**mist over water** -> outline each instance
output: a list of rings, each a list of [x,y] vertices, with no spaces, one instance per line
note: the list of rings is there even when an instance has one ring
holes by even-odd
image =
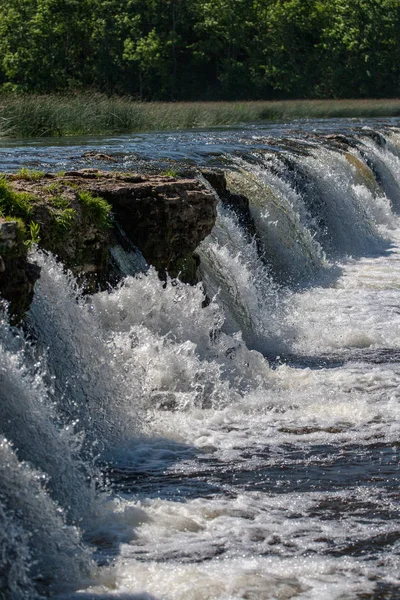
[[[10,326],[3,308],[0,325],[0,595],[11,600],[51,597],[62,599],[185,600],[294,599],[307,600],[388,599],[400,597],[399,455],[400,411],[400,135],[395,128],[369,123],[367,129],[342,123],[348,143],[343,147],[339,123],[314,126],[320,133],[300,130],[212,132],[193,133],[193,142],[178,131],[185,157],[206,162],[207,139],[226,169],[229,190],[249,198],[248,220],[221,202],[214,230],[198,249],[201,283],[191,287],[173,279],[163,283],[138,255],[114,249],[113,255],[127,274],[116,288],[87,297],[53,256],[36,251],[33,257],[43,269],[23,333]],[[162,148],[176,154],[174,135],[164,134]],[[66,150],[51,153],[54,169],[64,163]],[[18,162],[18,149],[8,149],[9,159]],[[159,159],[160,145],[154,135],[154,157]],[[151,137],[146,138],[146,152],[151,153]]]

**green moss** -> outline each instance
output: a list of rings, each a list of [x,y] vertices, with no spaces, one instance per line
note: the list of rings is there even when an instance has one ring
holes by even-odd
[[[4,216],[18,217],[22,219],[26,222],[30,220],[32,216],[32,201],[33,199],[31,195],[25,192],[16,192],[11,189],[5,178],[0,178],[0,213]]]
[[[112,222],[111,207],[107,201],[100,197],[94,196],[89,191],[82,191],[78,193],[78,197],[81,203],[83,212],[85,216],[89,217],[95,226],[102,230],[108,229],[110,227]]]
[[[20,179],[27,181],[37,181],[41,179],[44,175],[44,172],[42,171],[31,170],[31,169],[25,167],[21,167],[23,168],[20,168],[16,175]]]

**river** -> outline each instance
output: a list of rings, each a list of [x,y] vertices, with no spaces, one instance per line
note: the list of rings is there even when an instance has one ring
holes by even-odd
[[[173,281],[162,284],[153,269],[137,274],[137,256],[123,255],[127,278],[115,289],[84,298],[73,279],[53,257],[36,250],[33,258],[43,267],[24,333],[10,326],[4,312],[0,322],[0,598],[28,600],[50,596],[62,600],[354,600],[400,599],[399,442],[400,438],[400,128],[395,120],[323,120],[116,137],[0,141],[0,169],[6,173],[24,166],[53,171],[89,167],[124,170],[171,171],[213,166],[225,169],[230,190],[249,198],[251,224],[220,203],[214,232],[198,247],[202,283],[192,287]]]

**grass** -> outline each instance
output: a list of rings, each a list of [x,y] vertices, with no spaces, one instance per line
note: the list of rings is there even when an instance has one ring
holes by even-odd
[[[301,118],[378,117],[400,117],[400,99],[336,100],[302,100],[241,102],[139,103],[128,98],[116,97],[110,98],[100,94],[83,93],[75,96],[35,95],[13,96],[0,96],[0,137],[34,137],[103,134],[117,134],[144,131],[183,129],[235,125],[240,123],[275,120],[291,120]]]
[[[44,171],[37,170],[33,170],[22,166],[16,174],[17,178],[22,180],[29,181],[39,181],[44,175]]]
[[[163,175],[168,177],[175,178],[178,176],[178,171],[174,169],[168,169],[162,172]]]
[[[100,197],[93,196],[89,191],[78,192],[78,197],[81,203],[83,210],[97,228],[104,231],[111,226],[111,207],[107,201]]]
[[[33,200],[32,196],[24,192],[17,192],[13,191],[7,181],[5,177],[0,177],[0,217],[17,222],[17,235],[19,240],[24,242],[27,246],[37,243],[40,239],[39,234],[40,226],[31,220],[33,211],[32,204]],[[29,231],[27,231],[26,225],[29,221]],[[4,249],[1,251],[4,253]]]
[[[14,220],[18,222],[21,236],[27,246],[39,243],[41,239],[40,232],[40,224],[35,222],[35,197],[28,193],[14,191],[5,176],[0,176],[0,217]],[[59,193],[61,187],[51,183],[46,189],[52,194],[46,201],[49,207],[48,214],[43,231],[45,238],[53,244],[63,243],[63,241],[73,227],[77,217],[77,212],[71,205],[70,200]],[[111,207],[105,199],[93,195],[87,191],[79,191],[78,195],[81,205],[83,215],[87,222],[92,223],[99,231],[106,231],[112,224]],[[25,173],[23,178],[29,181],[37,181],[39,177],[36,172]]]
[[[14,192],[11,188],[4,177],[0,179],[0,216],[20,217],[23,221],[28,222],[32,216],[32,196],[25,192]]]

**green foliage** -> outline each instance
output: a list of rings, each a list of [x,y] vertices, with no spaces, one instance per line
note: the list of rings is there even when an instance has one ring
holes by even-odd
[[[176,178],[178,174],[178,171],[174,169],[171,168],[166,170],[162,173],[164,175],[172,178]]]
[[[107,201],[100,197],[93,196],[90,192],[86,191],[78,191],[78,197],[81,203],[84,214],[91,219],[94,225],[100,229],[107,229],[111,226],[112,222],[111,207]]]
[[[61,233],[64,233],[71,230],[72,225],[74,220],[76,216],[76,211],[71,208],[65,208],[56,214],[55,214],[54,218],[57,230]]]
[[[66,198],[61,195],[56,195],[51,197],[49,201],[50,201],[51,205],[58,209],[66,209],[70,207],[70,201]],[[52,189],[56,192],[59,190],[60,186],[59,184],[53,184],[54,186]],[[51,192],[51,186],[48,186],[47,190]]]
[[[52,208],[53,224],[54,233],[55,237],[61,237],[71,230],[74,221],[76,217],[76,210],[71,207],[70,199],[58,194],[61,186],[59,184],[50,184],[46,189],[51,193],[55,193],[55,195],[51,196],[48,201]]]
[[[98,108],[72,105],[77,90],[95,90],[108,95],[115,94],[143,100],[183,100],[292,98],[397,97],[400,93],[400,17],[399,0],[37,0],[8,0],[0,3],[0,93],[13,96],[32,91],[43,94],[70,91],[70,113],[60,98],[60,115],[42,100],[39,107],[33,99],[29,111],[25,100],[16,119],[26,123],[26,135],[63,135],[71,119],[80,120],[82,130],[88,117],[93,129],[96,119],[105,122],[106,100],[100,99]],[[138,130],[141,114],[119,108],[118,113],[108,111],[108,128],[117,131]],[[15,125],[14,115],[0,114],[3,132]],[[73,113],[79,109],[80,117]]]
[[[399,94],[399,74],[400,46],[398,33],[400,24],[400,9],[398,0],[337,0],[332,4],[328,4],[325,11],[326,17],[320,32],[321,66],[324,72],[324,77],[319,84],[324,95],[341,96],[345,94],[361,97],[377,96],[382,97]]]
[[[37,222],[31,221],[29,225],[29,231],[30,237],[25,241],[25,245],[29,248],[30,248],[35,245],[37,245],[40,241],[40,226]]]
[[[32,170],[28,168],[22,166],[16,174],[18,178],[27,181],[37,181],[41,179],[43,177],[44,173],[43,171],[36,170]]]
[[[73,208],[71,208],[69,200],[60,196],[55,196],[49,200],[51,204],[56,209],[54,213],[54,218],[55,228],[57,232],[61,235],[71,230],[71,228],[76,216],[76,210]]]
[[[0,211],[4,216],[18,217],[27,222],[29,221],[32,215],[32,196],[24,192],[16,192],[12,190],[5,178],[0,178]]]

